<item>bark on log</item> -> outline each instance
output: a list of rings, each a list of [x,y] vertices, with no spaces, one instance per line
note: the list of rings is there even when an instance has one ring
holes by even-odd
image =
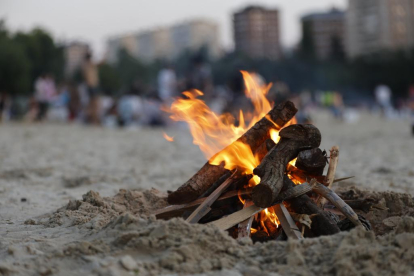
[[[259,147],[254,153],[255,156],[257,156],[259,161],[262,161],[263,159],[266,155],[276,144],[272,139],[268,139],[263,143],[259,146]]]
[[[328,213],[320,209],[309,196],[305,195],[300,196],[286,201],[289,205],[289,209],[296,213],[310,215],[317,214],[312,218],[311,231],[315,236],[326,235],[332,235],[340,232],[340,230],[335,222],[331,218]],[[296,186],[286,175],[283,179],[284,185],[284,189],[290,189]]]
[[[297,111],[297,110],[293,103],[289,101],[286,101],[274,107],[265,117],[260,120],[250,129],[237,140],[250,146],[253,152],[257,150],[259,146],[269,138],[269,130],[272,128],[280,129],[293,118]],[[171,204],[181,204],[190,202],[196,199],[201,195],[227,171],[223,165],[218,166],[212,165],[207,162],[196,174],[174,192],[168,195],[168,202]]]
[[[288,162],[295,158],[302,150],[314,148],[319,146],[321,141],[321,135],[319,131],[315,126],[308,124],[298,124],[289,126],[281,130],[279,134],[281,138],[278,144],[269,151],[258,167],[254,169],[254,174],[261,177],[261,183],[254,187],[252,194],[252,199],[255,205],[263,208],[270,207],[275,200],[283,186],[283,178]]]
[[[295,165],[298,169],[302,170],[308,174],[317,175],[322,175],[325,167],[327,163],[326,158],[321,149],[319,148],[316,148],[308,150],[302,151],[299,154]]]

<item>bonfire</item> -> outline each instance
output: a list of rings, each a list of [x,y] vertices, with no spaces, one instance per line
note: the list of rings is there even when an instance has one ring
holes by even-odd
[[[331,235],[356,226],[363,226],[370,231],[369,222],[354,212],[353,208],[371,208],[374,203],[343,201],[331,188],[333,183],[344,179],[335,179],[335,172],[338,164],[339,148],[334,145],[329,152],[329,156],[319,148],[321,141],[321,132],[313,124],[297,124],[295,118],[297,110],[293,102],[287,101],[272,106],[267,97],[271,84],[264,86],[258,84],[255,80],[255,75],[242,71],[244,79],[246,97],[250,99],[254,109],[251,113],[240,111],[238,119],[229,114],[216,114],[199,98],[204,94],[197,90],[187,91],[182,94],[186,97],[175,100],[166,110],[172,120],[187,122],[195,144],[199,146],[208,161],[196,174],[174,192],[170,192],[168,198],[169,206],[155,212],[156,218],[167,219],[174,217],[183,217],[188,223],[209,223],[229,232],[232,237],[239,238],[250,237],[255,241],[298,239],[323,235]],[[329,164],[326,175],[322,175],[327,164]],[[166,139],[171,140],[166,134]]]

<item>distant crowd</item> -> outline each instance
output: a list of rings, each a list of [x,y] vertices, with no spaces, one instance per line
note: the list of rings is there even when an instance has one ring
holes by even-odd
[[[143,91],[138,83],[132,84],[121,96],[113,97],[100,93],[98,67],[92,60],[91,55],[87,54],[81,67],[82,80],[79,84],[70,80],[57,86],[52,74],[48,73],[41,74],[34,83],[34,92],[25,108],[23,119],[29,122],[41,122],[45,120],[59,122],[77,122],[92,125],[101,125],[110,127],[151,126],[160,126],[169,124],[168,115],[162,111],[162,106],[169,106],[175,97],[179,96],[181,90],[197,89],[204,92],[203,100],[217,113],[237,111],[241,109],[249,108],[249,102],[243,95],[244,88],[241,73],[229,80],[226,86],[214,87],[210,66],[198,59],[193,60],[192,69],[184,78],[178,79],[174,68],[167,63],[158,73],[156,88],[153,92]],[[342,94],[336,91],[317,91],[313,93],[306,91],[296,94],[291,94],[287,85],[282,82],[275,82],[267,96],[271,101],[280,102],[286,99],[292,100],[299,108],[299,112],[296,117],[299,123],[311,122],[309,110],[314,107],[324,107],[331,110],[333,117],[342,120],[346,119],[344,100]],[[408,99],[392,103],[392,92],[388,86],[381,84],[376,87],[374,94],[377,108],[382,116],[389,118],[404,114],[413,118],[413,135],[414,133],[414,85],[410,89]],[[11,97],[0,91],[0,121],[11,117],[15,111],[17,105],[12,103]],[[259,84],[265,85],[265,80],[255,72],[254,76]]]

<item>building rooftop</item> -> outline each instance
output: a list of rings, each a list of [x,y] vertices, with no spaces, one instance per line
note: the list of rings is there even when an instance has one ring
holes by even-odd
[[[254,11],[262,11],[277,10],[277,8],[267,8],[263,6],[255,5],[250,5],[246,7],[236,12],[236,13],[240,13]]]
[[[345,17],[345,11],[340,10],[335,8],[332,8],[330,11],[326,12],[311,13],[306,15],[302,16],[302,21],[310,20],[327,19],[340,19]]]

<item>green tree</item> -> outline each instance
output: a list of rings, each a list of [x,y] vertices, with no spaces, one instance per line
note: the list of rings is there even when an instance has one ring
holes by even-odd
[[[0,22],[0,92],[6,92],[13,96],[19,94],[23,94],[30,91],[30,62],[23,49],[19,44],[12,40],[4,26],[4,22]]]
[[[125,49],[121,49],[118,55],[118,60],[116,68],[119,73],[119,77],[121,82],[124,87],[130,87],[134,82],[139,81],[145,83],[149,83],[149,72],[147,66],[143,63],[129,54]]]
[[[119,89],[120,89],[121,85],[119,74],[119,73],[114,67],[109,64],[105,63],[103,63],[98,66],[99,72],[100,86],[105,94],[115,96]]]
[[[16,43],[20,44],[30,61],[31,65],[30,76],[32,84],[37,77],[43,73],[52,73],[58,80],[63,77],[64,61],[63,47],[56,45],[52,37],[44,30],[37,28],[28,33],[19,32],[14,35],[13,39]]]
[[[303,33],[300,43],[299,54],[300,58],[304,59],[305,60],[311,60],[315,59],[315,48],[311,30],[312,26],[310,21],[304,20],[302,22],[302,35]]]

